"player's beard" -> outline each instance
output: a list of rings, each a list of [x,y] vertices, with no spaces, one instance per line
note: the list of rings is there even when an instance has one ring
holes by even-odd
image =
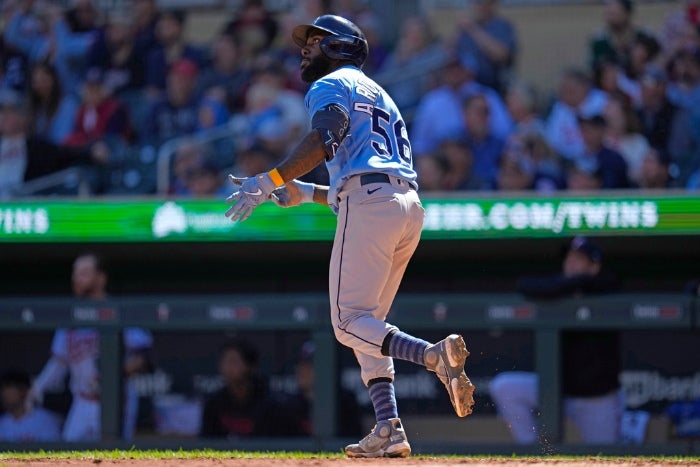
[[[332,71],[332,62],[324,55],[319,55],[314,58],[310,59],[308,65],[302,70],[301,75],[302,80],[307,83],[311,83],[324,76]]]

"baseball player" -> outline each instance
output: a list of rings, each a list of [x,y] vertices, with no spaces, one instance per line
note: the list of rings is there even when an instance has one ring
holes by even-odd
[[[463,417],[471,413],[474,387],[463,370],[468,353],[462,336],[454,334],[435,344],[410,336],[385,321],[407,265],[419,241],[425,212],[416,193],[417,185],[405,123],[396,105],[385,91],[361,71],[368,54],[368,46],[364,34],[355,24],[339,16],[322,15],[309,24],[297,26],[293,31],[293,40],[301,49],[301,77],[311,85],[305,99],[313,128],[281,163],[268,172],[242,179],[231,176],[231,181],[241,187],[226,200],[234,205],[225,213],[233,221],[244,221],[258,205],[269,199],[284,208],[311,201],[330,206],[338,218],[329,271],[330,310],[334,332],[339,342],[353,349],[360,366],[362,380],[368,387],[377,422],[370,433],[358,443],[345,446],[345,453],[351,457],[407,457],[412,452],[398,414],[394,390],[394,358],[411,361],[435,372],[446,388],[457,415]],[[330,187],[310,184],[296,180],[325,160],[330,176]]]
[[[70,374],[69,386],[73,399],[63,427],[62,438],[66,441],[88,441],[99,440],[101,436],[101,420],[98,361],[99,355],[99,331],[94,328],[61,328],[56,330],[51,346],[51,356],[40,373],[33,382],[27,402],[31,405],[42,403],[44,394],[47,389],[62,381],[66,373]],[[72,284],[74,296],[94,300],[105,300],[107,275],[99,256],[92,254],[85,254],[78,257],[73,264]],[[145,351],[151,347],[153,339],[149,331],[139,328],[125,328],[123,334],[124,347],[127,353],[125,360],[125,372],[130,373],[128,366],[132,361],[134,355]],[[126,378],[125,386],[124,437],[129,440],[133,435],[138,407],[138,399],[130,379]]]

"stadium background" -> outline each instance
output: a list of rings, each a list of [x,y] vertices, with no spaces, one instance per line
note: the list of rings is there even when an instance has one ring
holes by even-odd
[[[329,241],[242,242],[200,241],[138,242],[67,240],[51,243],[0,236],[0,295],[7,299],[69,296],[67,279],[73,257],[87,249],[101,251],[110,266],[110,291],[114,296],[169,297],[174,294],[200,298],[209,294],[323,294],[326,289],[326,274],[330,245]],[[513,292],[516,278],[524,272],[550,272],[559,259],[566,232],[541,238],[526,235],[509,238],[423,241],[406,274],[401,293],[420,293],[435,299],[450,293],[490,293],[495,297]],[[503,2],[502,13],[516,25],[523,49],[518,60],[518,74],[547,92],[553,90],[561,68],[584,63],[587,39],[600,25],[600,10],[598,2],[532,2]],[[629,235],[609,231],[593,232],[606,253],[606,263],[624,279],[622,292],[633,294],[645,291],[680,294],[687,282],[697,276],[700,251],[696,230],[676,235],[643,231]],[[215,373],[213,354],[226,333],[205,331],[186,334],[157,331],[156,336],[158,363],[163,374],[144,384],[144,401],[157,392],[197,395]],[[700,335],[690,327],[685,331],[630,330],[625,333],[625,371],[648,370],[669,379],[677,378],[691,386],[685,394],[700,395],[698,359],[678,359],[678,355],[700,355]],[[501,332],[496,328],[471,334],[471,346],[480,351],[471,358],[477,381],[485,383],[496,370],[507,367],[532,368],[532,334],[527,330]],[[264,369],[275,376],[276,385],[288,385],[296,349],[310,336],[304,331],[263,330],[236,330],[235,322],[227,332],[239,333],[274,350],[262,356]],[[14,360],[37,373],[49,349],[51,334],[46,330],[24,332],[12,331],[1,335],[0,361]],[[453,8],[461,8],[466,1],[372,1],[377,10],[390,13],[387,31],[395,31],[401,17],[416,11],[424,11],[441,34],[450,32]],[[218,29],[232,5],[211,1],[192,7],[187,34],[198,43],[212,39],[208,32]],[[471,429],[457,431],[456,440],[509,443],[505,428],[495,420],[487,396],[482,394],[477,410],[485,415]],[[437,393],[436,397],[404,397],[400,402],[407,417],[424,416],[427,428],[435,417],[449,416],[449,409]],[[657,418],[648,441],[664,443],[673,438],[673,428],[663,416],[664,407],[675,398],[661,394],[634,408],[649,409]],[[677,7],[676,2],[638,2],[637,23],[656,30],[665,13]],[[354,367],[351,356],[339,348],[339,382],[351,381]],[[53,402],[57,408],[66,403],[67,392],[56,391]],[[272,8],[285,9],[289,2],[270,2]],[[447,436],[454,423],[435,436]],[[144,422],[143,432],[150,434],[153,427]],[[183,341],[189,342],[186,355],[181,351]],[[440,335],[442,331],[430,330],[425,336]],[[649,343],[654,342],[654,352],[649,352]]]

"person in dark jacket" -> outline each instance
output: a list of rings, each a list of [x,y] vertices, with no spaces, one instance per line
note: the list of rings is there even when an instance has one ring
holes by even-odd
[[[299,357],[295,367],[295,374],[297,386],[297,391],[286,395],[281,401],[280,408],[280,422],[278,431],[280,435],[291,436],[313,436],[313,416],[315,376],[314,360],[315,346],[313,342],[307,341],[302,346]],[[363,429],[361,413],[355,394],[351,391],[340,386],[337,394],[338,404],[336,416],[336,436],[347,437],[353,438],[362,434]]]
[[[226,343],[220,352],[219,370],[225,386],[206,400],[203,411],[200,435],[204,437],[220,437],[233,438],[271,435],[270,427],[275,418],[275,405],[271,400],[266,381],[257,373],[258,351],[248,341],[236,339]]]
[[[105,144],[101,142],[79,148],[69,148],[57,145],[29,134],[28,129],[28,114],[29,110],[23,98],[15,92],[10,90],[2,90],[0,94],[0,197],[10,197],[21,191],[22,185],[26,182],[72,166],[82,165],[105,164],[109,158],[109,150]]]
[[[624,400],[618,378],[621,367],[621,352],[618,331],[569,331],[562,334],[561,368],[562,380],[563,412],[576,426],[585,444],[612,444],[619,441],[621,417],[624,409]],[[543,277],[522,277],[518,283],[518,291],[531,299],[548,299],[585,296],[612,292],[617,289],[618,283],[615,275],[604,270],[602,251],[591,239],[579,236],[572,239],[566,248],[561,273]],[[500,416],[506,421],[516,442],[522,444],[535,443],[538,438],[537,424],[534,413],[537,409],[539,378],[536,373],[514,371],[501,373],[494,377],[490,385],[490,393]]]

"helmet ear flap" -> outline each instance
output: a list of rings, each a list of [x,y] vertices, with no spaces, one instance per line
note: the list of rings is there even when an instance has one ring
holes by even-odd
[[[335,60],[347,60],[352,62],[361,69],[367,55],[366,46],[362,47],[362,45],[357,39],[340,36],[328,35],[321,40],[319,47],[324,54],[329,58]]]
[[[345,58],[339,51],[338,48],[339,44],[336,37],[329,35],[323,38],[320,43],[319,46],[322,52],[329,58],[335,60],[339,60]]]

